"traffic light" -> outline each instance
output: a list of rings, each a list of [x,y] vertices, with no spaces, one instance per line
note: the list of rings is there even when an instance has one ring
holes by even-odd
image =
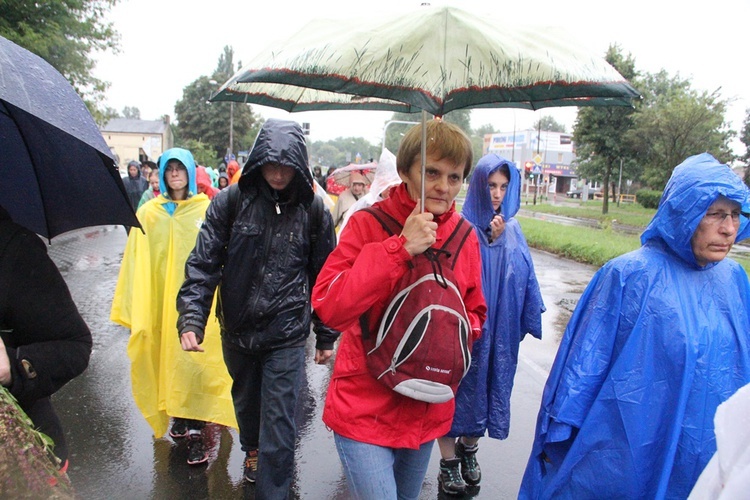
[[[302,124],[303,134],[306,136],[310,135],[310,123],[308,122],[303,122]]]
[[[524,170],[526,178],[533,179],[533,175],[532,171],[534,164],[532,161],[526,161],[524,164]]]

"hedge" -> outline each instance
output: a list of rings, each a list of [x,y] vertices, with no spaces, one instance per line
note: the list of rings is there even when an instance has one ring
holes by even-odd
[[[657,209],[661,198],[663,193],[662,191],[658,191],[643,189],[636,191],[636,200],[639,204],[645,208]]]

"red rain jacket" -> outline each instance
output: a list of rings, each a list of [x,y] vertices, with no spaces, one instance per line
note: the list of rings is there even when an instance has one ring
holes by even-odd
[[[438,404],[422,402],[396,393],[371,376],[365,364],[365,355],[361,340],[359,317],[375,305],[374,314],[380,315],[397,281],[407,270],[407,261],[411,258],[397,236],[389,236],[371,214],[360,212],[352,216],[335,249],[320,272],[313,291],[313,308],[327,326],[343,331],[324,408],[323,419],[327,426],[342,436],[358,441],[387,447],[416,449],[423,443],[444,435],[449,431],[454,411],[454,400]],[[480,253],[476,235],[472,232],[464,244],[454,270],[470,321],[474,340],[479,337],[486,313],[486,307],[482,291]],[[402,184],[394,189],[389,198],[379,203],[379,207],[403,224],[416,205]],[[435,219],[438,224],[436,247],[440,247],[455,228],[460,216],[452,208]]]

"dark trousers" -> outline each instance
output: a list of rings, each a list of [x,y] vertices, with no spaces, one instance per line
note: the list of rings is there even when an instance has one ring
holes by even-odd
[[[258,448],[258,465],[256,491],[256,499],[284,499],[288,497],[293,474],[296,433],[294,414],[304,371],[304,346],[287,348],[256,353],[242,350],[227,342],[222,342],[224,358],[229,373],[233,380],[232,394],[236,416],[239,426],[240,441],[243,452]]]

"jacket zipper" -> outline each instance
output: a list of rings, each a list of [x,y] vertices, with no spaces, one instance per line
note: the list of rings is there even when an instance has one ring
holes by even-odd
[[[263,252],[264,257],[259,276],[261,281],[261,286],[257,289],[260,291],[263,287],[262,281],[265,279],[265,271],[270,254],[272,239],[274,234],[274,230],[267,230],[270,228],[266,228],[264,241]],[[250,312],[253,320],[257,320],[257,308],[261,293],[257,293]],[[280,214],[280,208],[278,202],[276,202],[275,207],[277,214]]]

